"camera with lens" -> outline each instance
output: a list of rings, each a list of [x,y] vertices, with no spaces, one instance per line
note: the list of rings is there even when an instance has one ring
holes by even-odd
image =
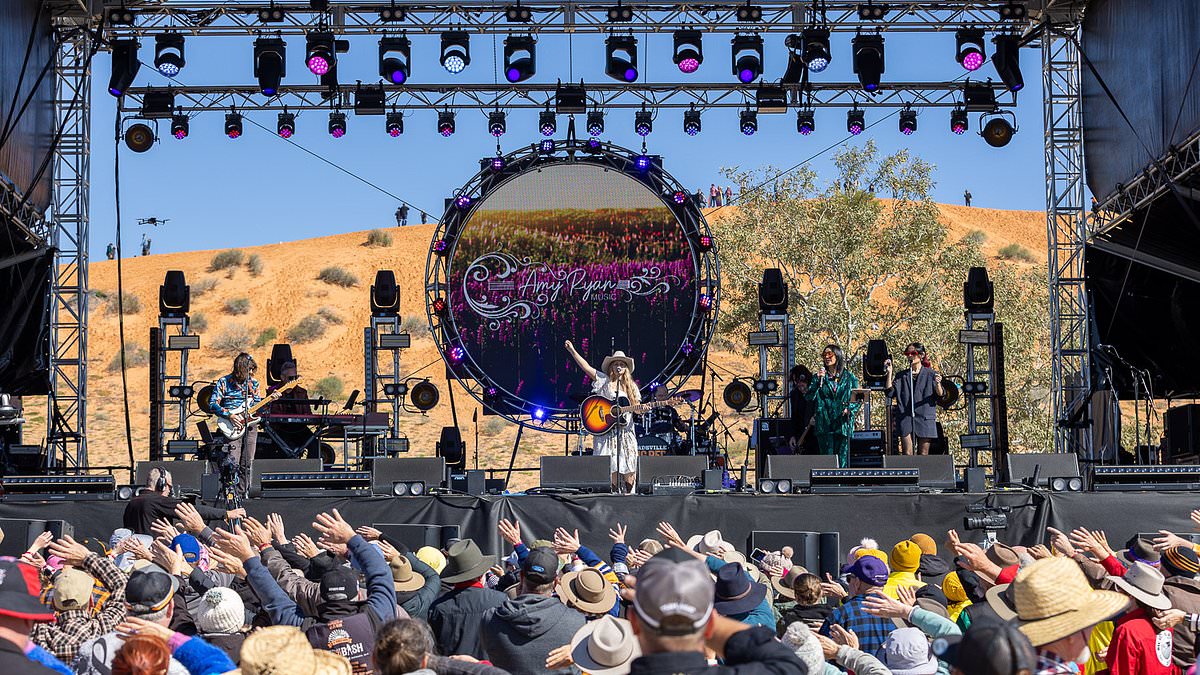
[[[964,516],[963,525],[965,530],[974,530],[997,531],[1006,529],[1008,525],[1007,507],[991,507],[983,505],[972,505],[968,507],[968,515]]]

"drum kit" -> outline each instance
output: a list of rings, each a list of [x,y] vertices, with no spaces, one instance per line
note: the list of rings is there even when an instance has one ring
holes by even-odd
[[[697,405],[703,397],[700,389],[691,389],[677,391],[673,396],[682,400],[689,410],[686,417],[680,415],[679,411],[672,407],[655,408],[634,418],[639,454],[646,455],[706,455],[717,454],[716,433],[712,418],[702,420],[698,418],[699,409]]]

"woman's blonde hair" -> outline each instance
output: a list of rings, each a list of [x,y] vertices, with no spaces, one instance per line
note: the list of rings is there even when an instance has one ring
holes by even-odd
[[[641,401],[640,391],[637,384],[632,378],[630,370],[627,367],[620,376],[615,375],[615,369],[616,363],[610,365],[607,375],[612,382],[615,389],[622,391],[629,400],[632,405],[639,405]]]

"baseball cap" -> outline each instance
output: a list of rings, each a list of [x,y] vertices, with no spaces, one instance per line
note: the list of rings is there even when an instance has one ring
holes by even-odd
[[[129,607],[129,613],[136,616],[158,612],[165,608],[171,601],[179,587],[179,580],[155,564],[148,564],[131,574],[126,585],[125,600]]]
[[[713,614],[714,594],[714,583],[706,565],[688,554],[675,549],[667,549],[649,559],[638,572],[634,609],[639,620],[660,634],[670,636],[692,635],[704,629]]]
[[[176,536],[171,542],[170,546],[172,549],[179,547],[186,562],[191,565],[196,565],[199,560],[201,548],[199,541],[191,534],[184,533]]]
[[[340,566],[326,572],[321,578],[319,589],[322,600],[326,602],[353,601],[358,598],[359,585],[357,575],[349,569]]]
[[[875,586],[882,587],[887,583],[889,573],[887,565],[873,555],[865,555],[850,565],[843,567],[842,572],[856,577],[865,583]]]
[[[545,547],[538,547],[530,550],[521,566],[521,570],[524,577],[534,583],[541,585],[553,583],[557,579],[558,558],[553,549]]]
[[[1037,655],[1028,638],[1012,623],[993,620],[984,620],[973,623],[964,635],[935,639],[932,645],[933,651],[939,658],[960,671],[974,675],[1009,675],[1020,672],[1035,672]]]
[[[53,577],[53,592],[52,603],[57,611],[85,609],[91,597],[95,581],[90,575],[81,570],[73,568],[64,568]]]
[[[52,609],[40,601],[39,595],[41,586],[38,572],[34,567],[11,558],[1,558],[0,563],[0,615],[36,621],[53,621],[55,617]]]

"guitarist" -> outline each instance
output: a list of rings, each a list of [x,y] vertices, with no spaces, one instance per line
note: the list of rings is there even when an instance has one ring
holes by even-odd
[[[237,408],[247,409],[262,399],[259,393],[259,383],[253,376],[257,370],[257,364],[249,354],[242,352],[237,355],[233,362],[232,372],[218,379],[214,387],[209,403],[211,409],[218,416],[229,418],[237,425],[244,424],[234,412]],[[242,498],[247,497],[250,480],[250,473],[257,440],[257,428],[251,424],[241,437],[226,444],[231,458],[238,466],[239,476],[239,484],[238,489]]]
[[[636,406],[641,403],[640,392],[631,375],[635,366],[634,361],[619,350],[603,360],[599,371],[592,367],[575,349],[571,341],[567,340],[564,345],[574,361],[592,381],[592,394],[603,396],[623,406],[628,405]],[[622,413],[622,425],[615,427],[605,434],[594,438],[594,455],[610,457],[611,480],[614,492],[632,494],[635,488],[635,475],[637,463],[637,442],[631,413]]]

